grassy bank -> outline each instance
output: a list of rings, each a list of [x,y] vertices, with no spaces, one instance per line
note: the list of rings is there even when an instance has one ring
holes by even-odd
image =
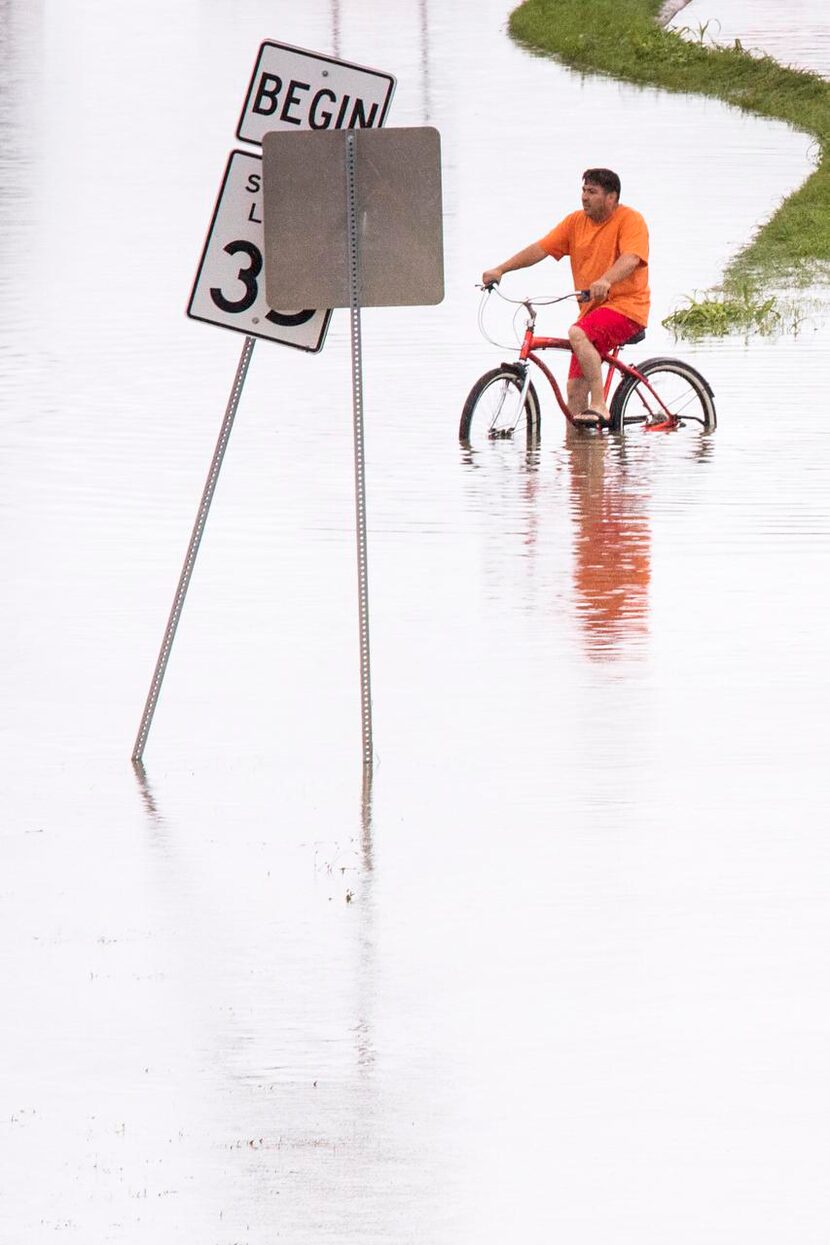
[[[782,120],[816,138],[818,167],[798,191],[789,197],[730,264],[724,276],[723,291],[754,288],[764,302],[772,285],[803,283],[830,271],[830,84],[816,74],[784,67],[768,56],[751,55],[739,45],[714,46],[701,38],[688,39],[655,24],[662,0],[526,0],[510,17],[510,32],[517,41],[535,51],[548,53],[576,69],[607,74],[619,79],[678,92],[709,95],[761,116]]]

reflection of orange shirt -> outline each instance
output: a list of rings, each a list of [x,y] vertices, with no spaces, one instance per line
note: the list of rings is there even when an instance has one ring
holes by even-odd
[[[650,304],[650,292],[648,282],[648,265],[649,243],[647,226],[641,214],[625,205],[619,205],[608,219],[601,223],[594,222],[581,210],[571,213],[539,241],[542,248],[557,261],[566,255],[570,256],[575,289],[585,289],[604,274],[623,253],[636,254],[642,262],[630,277],[613,285],[606,301],[600,305],[613,309],[644,327],[647,323]],[[582,305],[580,318],[599,303],[588,302]]]
[[[574,585],[583,628],[589,641],[600,641],[607,646],[647,632],[650,573],[650,533],[645,517],[600,511],[596,513],[584,513],[577,517],[580,525],[575,550]]]

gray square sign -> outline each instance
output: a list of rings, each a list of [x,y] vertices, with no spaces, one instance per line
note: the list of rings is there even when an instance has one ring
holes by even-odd
[[[288,133],[268,132],[263,137],[264,249],[266,295],[270,306],[346,307],[350,305],[347,156],[347,134],[354,135],[356,208],[360,306],[434,305],[444,297],[440,135],[433,127]]]

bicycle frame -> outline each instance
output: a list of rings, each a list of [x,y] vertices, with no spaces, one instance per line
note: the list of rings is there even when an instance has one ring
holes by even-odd
[[[535,336],[536,310],[529,301],[524,303],[529,317],[519,356],[520,363],[531,362],[537,366],[548,380],[560,409],[568,422],[575,426],[575,421],[559,384],[550,370],[535,352],[547,349],[558,349],[573,353],[569,339]],[[616,372],[634,378],[648,390],[664,413],[666,418],[673,421],[674,417],[660,396],[645,377],[637,369],[622,362],[618,357],[621,346],[617,346],[609,353],[598,351],[602,364],[608,366],[604,384],[604,398],[607,403]],[[530,369],[526,368],[518,409],[522,410],[530,376]]]
[[[468,394],[460,417],[459,436],[462,442],[470,441],[471,426],[477,411],[483,416],[474,424],[479,434],[485,424],[487,440],[511,438],[525,414],[529,437],[538,426],[541,415],[538,395],[532,381],[533,364],[547,379],[560,410],[570,426],[623,433],[627,425],[642,424],[645,431],[672,431],[685,426],[686,421],[699,424],[705,433],[713,432],[717,423],[712,387],[696,369],[679,358],[652,357],[636,366],[620,361],[621,346],[637,344],[644,336],[644,331],[606,352],[598,351],[601,370],[598,388],[609,411],[609,419],[588,418],[589,410],[570,412],[564,384],[560,384],[540,355],[551,348],[573,356],[574,352],[569,339],[536,335],[537,306],[547,306],[574,298],[582,302],[589,298],[589,290],[574,290],[561,296],[514,299],[500,293],[497,282],[478,287],[484,291],[479,308],[479,327],[483,337],[492,345],[509,352],[514,358],[480,377]],[[484,325],[484,308],[493,292],[516,309],[512,323],[519,343],[509,344],[494,337]],[[526,312],[526,325],[516,333],[520,307]]]

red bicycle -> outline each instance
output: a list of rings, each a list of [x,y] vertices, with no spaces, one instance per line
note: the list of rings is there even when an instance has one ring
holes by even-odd
[[[548,305],[574,298],[583,302],[588,296],[588,291],[574,291],[558,298],[509,299],[495,286],[485,287],[479,310],[479,327],[489,342],[510,349],[490,338],[484,327],[484,308],[494,290],[505,301],[526,309],[527,317],[517,362],[506,362],[482,376],[473,386],[464,405],[458,435],[464,445],[512,437],[524,420],[529,443],[539,438],[541,407],[531,376],[531,362],[546,376],[562,413],[573,426],[585,427],[574,422],[557,380],[536,352],[552,348],[572,353],[568,339],[535,336],[536,305]],[[600,356],[607,369],[604,385],[605,400],[611,414],[609,431],[621,435],[636,424],[647,431],[672,431],[691,424],[706,434],[714,431],[717,422],[712,388],[698,371],[681,360],[659,356],[630,367],[618,358],[622,346]],[[641,342],[646,335],[643,329],[622,345],[629,346]]]

